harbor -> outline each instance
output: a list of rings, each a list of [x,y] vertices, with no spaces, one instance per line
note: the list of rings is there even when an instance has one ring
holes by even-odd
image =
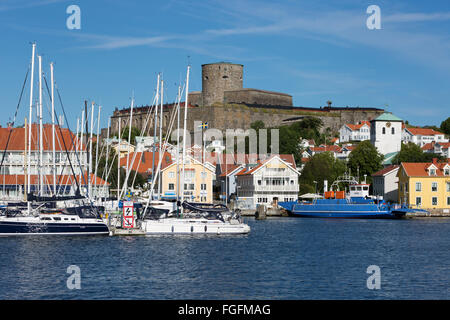
[[[448,11],[441,3],[425,4],[417,0],[369,5],[353,0],[342,3],[320,0],[313,3],[282,0],[196,1],[121,1],[3,0],[0,5],[0,23],[5,45],[0,60],[1,111],[0,128],[0,300],[14,307],[13,300],[113,300],[95,309],[119,314],[117,306],[128,316],[137,309],[171,318],[281,318],[280,309],[296,315],[306,310],[299,300],[312,301],[313,311],[328,310],[315,302],[329,300],[439,300],[450,300],[450,131],[449,94],[442,85],[449,82]],[[143,308],[114,304],[119,300],[141,300]],[[276,303],[289,300],[292,311]]]

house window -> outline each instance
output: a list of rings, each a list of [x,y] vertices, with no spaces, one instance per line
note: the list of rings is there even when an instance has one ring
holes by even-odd
[[[417,207],[421,206],[421,197],[416,197],[416,206],[419,206]]]
[[[429,168],[429,174],[434,176],[435,174],[436,176],[436,170],[431,168],[430,170]]]
[[[446,191],[449,192],[450,192],[450,182],[447,182],[446,185]]]
[[[421,182],[416,182],[416,191],[420,192],[421,190]]]
[[[449,176],[450,174],[450,169],[444,169],[444,174],[445,176]]]
[[[174,178],[174,172],[169,172],[168,175],[169,178]]]
[[[386,134],[386,129],[384,126],[382,129],[382,134]]]
[[[395,134],[395,129],[393,126],[391,129],[391,133],[394,134]]]
[[[170,190],[174,190],[174,184],[173,183],[169,183],[168,188]]]
[[[261,180],[259,180],[257,181],[258,185],[261,185]]]
[[[202,179],[206,179],[206,174],[207,176],[206,172],[201,172],[201,177]]]
[[[438,186],[437,182],[432,182],[432,186],[431,191],[433,192],[437,192]]]
[[[432,197],[432,204],[433,206],[437,206],[438,202],[438,201],[437,197]]]
[[[207,190],[207,185],[205,184],[201,184],[201,190]]]
[[[450,197],[447,197],[447,205],[450,206]]]

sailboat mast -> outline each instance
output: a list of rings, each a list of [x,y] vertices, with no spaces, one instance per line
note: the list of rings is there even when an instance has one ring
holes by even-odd
[[[184,200],[184,193],[185,171],[185,166],[186,150],[186,146],[187,124],[187,115],[188,101],[189,81],[189,77],[190,67],[188,64],[187,71],[186,79],[185,104],[184,116],[183,133],[183,146],[182,167],[182,174],[181,191],[182,189],[181,195],[181,199]],[[181,207],[181,211],[183,214],[183,207]]]
[[[89,166],[88,188],[88,195],[91,200],[92,198],[92,162],[93,156],[92,158],[93,140],[93,132],[94,112],[94,102],[92,102],[91,105],[91,112],[90,131],[90,137]]]
[[[28,164],[27,186],[27,190],[24,192],[30,193],[31,191],[31,144],[32,138],[31,140],[32,134],[32,119],[33,99],[34,79],[34,75],[35,53],[36,45],[34,42],[32,45],[31,73],[30,84],[30,89],[29,112],[29,121],[30,121],[28,129],[28,159],[30,160]]]
[[[39,161],[40,165],[39,166],[39,186],[40,184],[39,190],[40,190],[38,195],[43,196],[43,188],[44,184],[42,171],[43,169],[43,120],[42,113],[43,115],[42,106],[42,57],[38,55],[39,71],[39,154],[40,152]]]
[[[119,113],[119,119],[118,132],[119,130],[118,137],[118,142],[117,161],[117,198],[118,204],[119,206],[120,196],[120,158],[121,140],[121,118]]]
[[[163,102],[164,84],[164,80],[161,80],[161,93],[160,112],[160,131],[159,136],[160,134],[159,141],[160,141],[159,146],[159,158],[161,161],[162,157],[162,141],[163,141],[162,137],[163,117]],[[158,186],[158,197],[159,201],[161,198],[161,194],[162,188],[161,183],[162,185],[161,175],[159,175]]]
[[[51,99],[52,127],[52,148],[53,170],[53,195],[57,196],[56,195],[56,166],[55,139],[55,118],[54,97],[54,67],[53,62],[50,63],[51,79]]]
[[[129,160],[130,152],[131,136],[131,132],[133,116],[134,100],[134,94],[133,92],[131,103],[130,119],[128,135],[127,158],[126,175],[125,184],[123,188],[124,188],[124,191],[127,187],[128,179],[130,169],[129,168]]]
[[[100,124],[101,108],[103,107],[99,106],[98,110],[97,129],[96,151],[95,171],[93,179],[94,179],[94,185],[96,186],[97,196],[98,198],[99,185],[95,184],[97,179],[98,164],[99,156],[99,140],[100,142],[99,136]]]
[[[178,88],[177,105],[177,110],[176,108],[177,115],[177,149],[176,153],[177,171],[177,188],[176,186],[177,193],[176,197],[177,201],[179,200],[180,182],[180,178],[179,159],[179,155],[180,151],[179,144],[180,132],[179,134],[180,124],[180,110],[181,90],[181,85],[180,84]]]
[[[81,123],[80,138],[80,142],[79,153],[81,161],[80,168],[79,178],[80,184],[81,185],[82,180],[84,156],[83,158],[83,142],[84,136],[83,138],[84,132],[84,116],[85,118],[84,110],[82,110]]]
[[[155,174],[154,169],[155,165],[156,139],[156,134],[158,118],[158,109],[159,95],[160,75],[158,72],[157,79],[157,86],[156,99],[155,106],[154,125],[154,132],[153,145],[152,164],[152,182],[151,191],[150,195],[152,195],[154,186],[154,180],[153,178]]]

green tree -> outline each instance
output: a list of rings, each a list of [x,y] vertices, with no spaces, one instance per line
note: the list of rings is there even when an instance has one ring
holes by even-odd
[[[317,181],[317,192],[323,191],[323,183],[325,179],[331,184],[336,178],[345,173],[346,169],[345,163],[339,159],[335,159],[333,154],[329,152],[325,152],[316,154],[306,163],[302,171],[299,179],[300,187],[300,194],[315,192],[316,187],[314,181]]]
[[[444,160],[444,157],[433,153],[424,153],[422,149],[414,143],[410,142],[406,144],[402,144],[400,152],[393,158],[393,163],[398,164],[402,162],[431,162],[434,157],[440,160]]]
[[[357,173],[359,173],[359,177],[364,177],[362,176],[367,175],[367,180],[369,184],[372,181],[371,174],[381,169],[382,169],[382,163],[384,159],[384,156],[378,152],[376,148],[369,142],[371,141],[366,140],[359,143],[357,147],[350,153],[348,161],[348,167],[351,171],[354,176]]]
[[[140,136],[140,130],[137,128],[133,126],[131,128],[131,138],[130,142],[132,145],[136,145],[136,141],[135,138],[136,136]],[[122,130],[121,139],[128,142],[129,128],[128,126],[123,129]]]
[[[449,117],[441,123],[440,127],[441,131],[447,135],[450,135],[450,117]]]

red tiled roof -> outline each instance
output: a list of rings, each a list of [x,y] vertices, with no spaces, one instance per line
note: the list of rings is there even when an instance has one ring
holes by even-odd
[[[391,165],[387,167],[376,172],[371,175],[373,176],[382,176],[398,168],[400,166],[398,165]]]
[[[136,171],[143,174],[147,174],[151,173],[152,169],[153,159],[153,152],[137,152],[136,157],[134,163],[133,163],[134,152],[130,152],[129,159],[130,170]],[[162,160],[161,169],[165,168],[172,163],[171,155],[168,151],[163,154]],[[120,167],[126,167],[127,163],[127,155],[123,156],[125,157],[120,158]],[[155,163],[154,167],[156,171],[159,161],[159,156],[160,158],[159,152],[155,152]]]
[[[245,175],[249,175],[251,174],[261,167],[275,156],[275,154],[267,159],[263,160],[258,160],[258,161],[257,165],[249,169],[250,168],[244,168],[236,174],[240,176]],[[295,169],[296,168],[294,158],[292,154],[280,154],[282,155],[278,155],[282,160],[286,162],[290,165]]]
[[[413,135],[423,135],[427,136],[434,135],[442,135],[443,133],[433,130],[435,129],[425,128],[407,128],[408,131]]]
[[[410,163],[402,162],[401,166],[404,168],[405,172],[408,176],[429,176],[427,169],[433,164],[439,169],[437,170],[436,171],[436,176],[443,176],[443,168],[450,162],[442,162],[414,163]]]
[[[0,175],[0,183],[7,185],[25,185],[25,175],[21,175]],[[73,175],[63,175],[61,176],[56,176],[56,183],[59,185],[70,185],[75,184]],[[91,174],[92,184],[95,185],[104,185],[105,181],[99,177],[97,177],[93,174]],[[53,185],[53,175],[44,175],[44,183],[48,185]],[[86,171],[84,174],[85,180],[83,177],[79,180],[79,175],[76,175],[76,181],[81,181],[81,185],[88,184],[88,177]],[[39,175],[31,175],[30,177],[31,185],[35,185],[39,184]],[[106,183],[108,185],[110,184]]]
[[[425,151],[426,150],[434,150],[435,142],[433,141],[431,142],[426,144],[421,147],[421,149]]]
[[[10,140],[8,146],[8,150],[21,151],[25,150],[25,128],[0,128],[0,150],[5,150],[9,134],[11,133]],[[72,140],[77,146],[77,138],[68,128],[61,128],[60,132],[59,126],[55,125],[55,151],[65,151],[64,141],[68,151],[73,150]],[[45,124],[43,127],[43,145],[44,151],[48,151],[53,150],[52,143],[52,124]],[[31,128],[32,134],[31,150],[35,151],[40,149],[38,140],[39,136],[39,124],[33,124]],[[84,150],[85,146],[83,146]]]

